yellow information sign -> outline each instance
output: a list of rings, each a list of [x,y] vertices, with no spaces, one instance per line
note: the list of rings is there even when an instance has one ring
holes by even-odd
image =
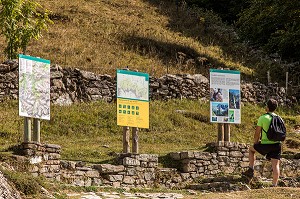
[[[118,97],[117,102],[117,124],[121,126],[125,126],[143,128],[149,128],[149,102],[145,101],[140,101],[125,99],[119,99]]]
[[[137,72],[125,70],[117,70],[117,125],[124,126],[143,128],[149,128],[149,74]]]

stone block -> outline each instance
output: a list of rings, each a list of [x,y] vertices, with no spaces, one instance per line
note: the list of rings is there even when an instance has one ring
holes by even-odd
[[[84,180],[82,179],[80,179],[76,178],[73,182],[72,184],[76,186],[84,186],[85,184]]]
[[[242,160],[244,162],[249,162],[249,158],[247,157],[243,157]]]
[[[77,170],[84,171],[89,171],[94,170],[92,168],[88,167],[76,167]]]
[[[125,157],[123,160],[123,165],[126,166],[140,166],[140,161],[139,160],[128,157]]]
[[[34,156],[35,155],[35,151],[31,149],[24,149],[23,152],[24,155],[27,156]]]
[[[180,155],[180,159],[190,159],[195,158],[194,153],[195,152],[189,151],[183,151],[185,152],[181,152]]]
[[[30,164],[37,164],[42,162],[42,157],[40,156],[36,156],[29,158],[29,160]]]
[[[103,183],[101,178],[92,178],[92,185],[90,186],[101,186]]]
[[[100,165],[95,165],[93,166],[95,170],[96,169],[101,173],[106,174],[113,173],[117,173],[125,171],[125,167],[123,165],[119,165],[115,166],[117,165],[105,164],[98,164]]]
[[[73,173],[77,176],[85,176],[85,173],[87,172],[83,171],[77,170]]]
[[[92,178],[98,178],[100,176],[98,171],[96,170],[90,170],[86,172],[86,176]]]
[[[51,160],[59,160],[61,157],[61,155],[57,153],[49,153],[48,155],[48,159]]]
[[[137,172],[135,168],[127,168],[125,174],[129,176],[137,175]]]
[[[228,151],[230,150],[226,147],[219,147],[217,148],[218,152],[221,151]]]
[[[221,156],[228,156],[228,152],[226,151],[218,151],[218,155]]]
[[[231,148],[235,146],[235,143],[231,142],[225,142],[224,145],[225,147],[230,149]]]
[[[204,168],[202,165],[201,167],[197,167],[197,172],[199,173],[203,173],[205,169]]]
[[[129,176],[124,176],[123,183],[128,184],[134,184],[135,183],[135,179],[133,177]]]
[[[202,165],[203,164],[205,166],[210,165],[212,163],[209,161],[203,161]]]
[[[193,164],[186,164],[184,165],[183,166],[183,172],[193,172],[197,170],[197,167]]]
[[[120,188],[121,187],[121,183],[119,182],[113,182],[112,185],[113,188]]]
[[[46,149],[50,148],[55,149],[61,149],[61,146],[60,145],[52,144],[45,144]]]
[[[218,164],[219,161],[214,159],[213,160],[212,158],[211,163],[215,165]]]
[[[60,160],[48,160],[44,162],[46,163],[44,164],[51,165],[60,165]]]
[[[209,165],[208,165],[207,169],[211,171],[213,170],[217,170],[218,169],[218,165],[215,165],[211,164]]]
[[[157,168],[158,166],[158,162],[148,162],[148,167],[151,168]]]
[[[244,156],[243,153],[242,153],[239,151],[230,151],[229,156],[235,158],[242,158]]]
[[[87,178],[84,182],[84,186],[91,186],[92,184],[92,179],[91,178]]]
[[[190,173],[180,173],[181,176],[183,180],[186,180],[190,178]]]
[[[194,154],[196,159],[205,160],[211,160],[213,158],[211,153],[207,152],[195,152]]]
[[[149,172],[145,172],[144,174],[144,178],[146,181],[150,181],[155,179],[155,173]]]
[[[141,167],[148,167],[148,163],[143,161],[141,161],[140,164]]]
[[[62,161],[61,159],[60,164],[63,169],[75,170],[76,168],[76,162],[70,161]]]
[[[123,180],[123,175],[107,175],[106,178],[107,179],[112,182],[117,182],[115,181],[120,182]]]

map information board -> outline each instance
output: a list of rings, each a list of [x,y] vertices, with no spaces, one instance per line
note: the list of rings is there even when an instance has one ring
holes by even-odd
[[[117,125],[124,126],[143,128],[149,128],[149,74],[137,72],[125,70],[117,70]]]
[[[38,58],[20,54],[19,57],[19,115],[22,116],[50,120],[50,61],[48,60]]]
[[[241,123],[241,108],[240,79],[240,72],[231,70],[222,70],[210,69],[210,121],[217,123]]]

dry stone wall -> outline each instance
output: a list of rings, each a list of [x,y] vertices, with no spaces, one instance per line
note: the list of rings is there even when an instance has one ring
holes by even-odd
[[[116,78],[109,75],[101,75],[77,69],[63,68],[57,65],[53,65],[51,68],[51,102],[55,104],[68,105],[74,102],[100,100],[111,102],[116,98]],[[180,75],[174,75],[168,74],[158,78],[154,77],[150,77],[150,99],[155,100],[182,99],[182,98],[193,99],[208,99],[209,93],[209,80],[201,74],[189,75],[190,74]],[[275,83],[267,86],[258,82],[248,83],[242,81],[241,88],[241,98],[243,102],[249,102],[256,103],[265,102],[268,97],[274,97],[282,104],[291,104],[297,102],[296,97],[292,97],[286,98],[286,91],[284,87],[280,87]],[[18,99],[18,63],[11,61],[7,61],[0,65],[0,101],[7,99]]]
[[[161,168],[158,164],[158,155],[154,154],[119,154],[114,164],[100,164],[88,165],[83,162],[79,162],[60,160],[60,147],[56,145],[45,145],[33,142],[28,143],[23,143],[21,147],[22,154],[27,157],[30,164],[28,168],[31,173],[36,176],[41,175],[49,179],[61,181],[70,184],[78,186],[102,186],[125,187],[131,188],[134,187],[143,187],[184,188],[201,178],[213,178],[223,174],[237,174],[246,169],[249,161],[248,156],[248,145],[229,142],[222,142],[216,143],[211,146],[212,152],[189,151],[175,152],[169,154],[173,162],[177,162],[179,167],[173,168]],[[282,159],[281,166],[281,177],[286,177],[299,178],[300,159]],[[261,158],[256,161],[255,171],[257,171],[257,175],[271,178],[271,163]]]

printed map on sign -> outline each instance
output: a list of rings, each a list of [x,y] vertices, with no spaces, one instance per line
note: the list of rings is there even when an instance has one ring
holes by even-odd
[[[21,116],[37,118],[50,120],[50,61],[34,57],[23,55],[19,55],[19,115]]]
[[[118,90],[117,96],[121,98],[134,99],[140,100],[144,100],[148,101],[149,99],[148,95],[149,91],[149,82],[145,77],[145,76],[134,75],[118,73],[118,85],[117,92]]]

